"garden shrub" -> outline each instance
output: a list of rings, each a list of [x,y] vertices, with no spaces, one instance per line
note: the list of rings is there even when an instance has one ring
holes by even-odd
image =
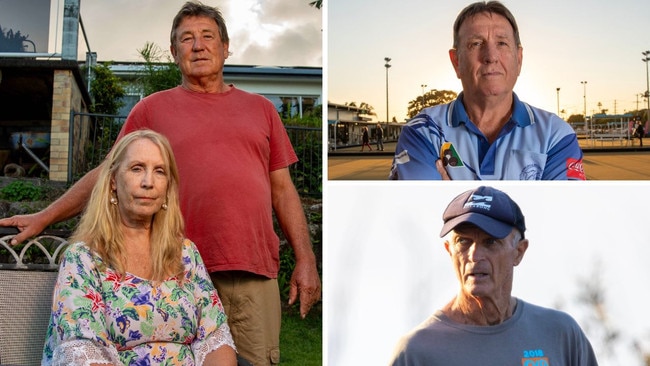
[[[0,191],[0,197],[5,200],[17,202],[20,201],[38,201],[44,198],[46,194],[46,189],[42,187],[37,186],[30,182],[22,180],[16,180],[3,187]]]

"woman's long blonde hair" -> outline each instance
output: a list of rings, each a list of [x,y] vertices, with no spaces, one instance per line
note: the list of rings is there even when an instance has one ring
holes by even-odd
[[[168,181],[167,192],[167,210],[162,209],[153,215],[151,229],[151,255],[153,263],[152,281],[162,281],[177,274],[182,279],[183,266],[182,261],[182,242],[184,235],[184,222],[181,214],[179,200],[179,181],[178,170],[170,144],[164,136],[156,132],[144,129],[131,132],[116,142],[100,169],[98,179],[93,189],[88,203],[77,227],[69,242],[83,242],[102,258],[104,264],[114,269],[124,277],[126,270],[126,258],[125,239],[120,228],[121,221],[118,206],[110,203],[111,193],[111,181],[119,167],[124,161],[127,147],[139,139],[148,139],[159,147],[165,164]]]

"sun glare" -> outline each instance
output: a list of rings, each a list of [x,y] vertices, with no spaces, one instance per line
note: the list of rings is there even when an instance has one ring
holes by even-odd
[[[256,45],[264,47],[269,47],[274,36],[282,32],[284,27],[273,24],[265,23],[261,18],[262,7],[259,0],[238,0],[230,2],[227,18],[231,19],[228,25],[231,37],[236,37],[239,42],[246,42],[244,46]],[[246,37],[238,37],[244,33]]]

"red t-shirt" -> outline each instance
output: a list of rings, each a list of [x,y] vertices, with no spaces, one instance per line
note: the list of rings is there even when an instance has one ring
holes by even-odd
[[[216,94],[192,92],[180,87],[152,94],[137,104],[130,113],[118,138],[134,130],[148,128],[163,134],[169,139],[179,168],[181,209],[185,220],[187,237],[195,242],[209,272],[232,270],[243,270],[276,279],[279,267],[279,240],[273,228],[271,190],[269,172],[289,166],[298,160],[274,105],[264,97],[237,89],[232,85],[228,92]]]

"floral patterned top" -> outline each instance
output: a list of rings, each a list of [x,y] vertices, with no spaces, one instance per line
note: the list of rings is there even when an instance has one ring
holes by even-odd
[[[89,365],[93,363],[121,365],[201,365],[207,354],[226,344],[235,349],[222,305],[194,243],[184,239],[182,254],[185,280],[182,285],[173,277],[157,284],[127,273],[123,278],[112,269],[104,266],[101,258],[90,250],[84,243],[74,243],[65,251],[54,290],[52,310],[44,348],[42,365]]]

